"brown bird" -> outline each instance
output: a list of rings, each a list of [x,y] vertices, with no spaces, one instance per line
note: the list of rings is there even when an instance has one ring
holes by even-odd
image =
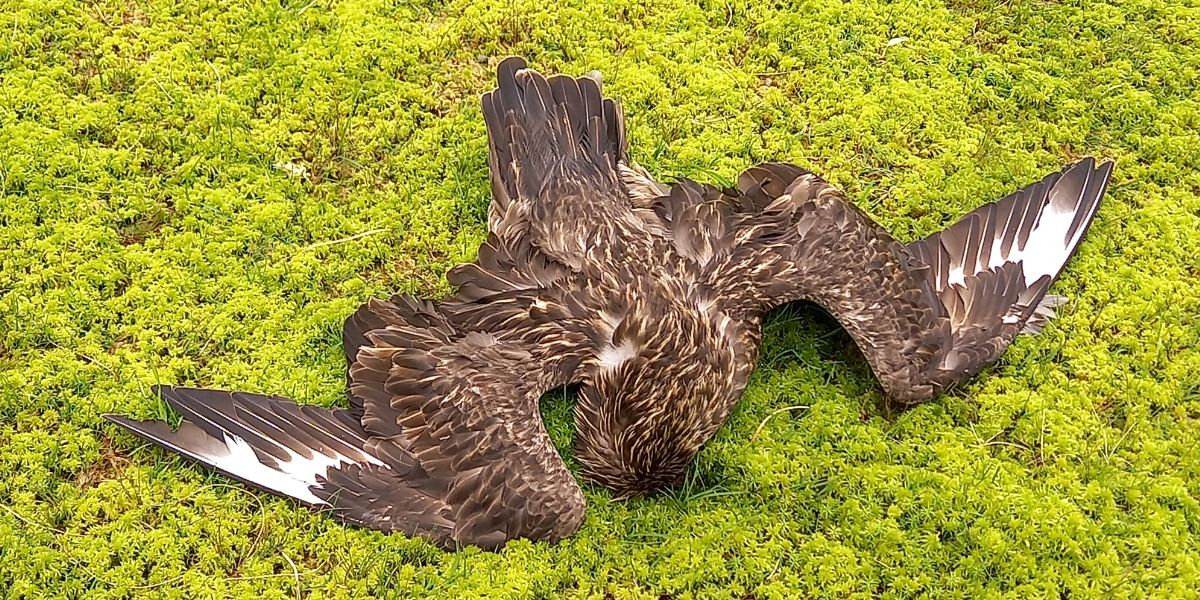
[[[426,538],[449,550],[466,544],[495,549],[514,538],[556,541],[578,530],[586,503],[575,478],[555,450],[538,414],[539,396],[553,388],[578,383],[576,452],[584,476],[623,498],[677,484],[697,451],[720,427],[741,395],[757,360],[763,314],[784,303],[807,299],[825,308],[849,331],[891,400],[904,406],[930,399],[995,361],[1019,332],[1040,330],[1062,299],[1046,293],[1091,223],[1113,166],[1087,159],[970,213],[946,230],[908,245],[895,240],[823,179],[795,165],[762,164],[742,172],[736,189],[720,189],[686,180],[668,186],[654,181],[628,158],[621,106],[601,95],[598,76],[545,78],[511,57],[498,66],[498,88],[483,96],[492,188],[488,236],[476,261],[449,272],[458,294],[437,303],[406,296],[369,301],[347,320],[344,331],[350,405],[346,410],[301,406],[281,397],[178,387],[155,388],[183,418],[181,427],[109,416],[111,420],[152,442],[249,484],[329,511],[347,522]]]

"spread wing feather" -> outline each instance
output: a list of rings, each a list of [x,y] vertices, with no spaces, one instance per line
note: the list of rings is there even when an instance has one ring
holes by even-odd
[[[899,243],[825,181],[798,166],[771,163],[754,166],[740,175],[738,190],[720,190],[684,180],[651,202],[661,233],[671,239],[680,255],[702,266],[704,282],[720,290],[729,314],[750,318],[779,304],[800,299],[815,301],[831,312],[845,327],[863,351],[890,397],[901,403],[919,402],[969,377],[998,358],[1018,332],[1039,330],[1063,299],[1046,293],[1081,239],[1102,197],[1112,166],[1087,159],[996,202],[980,207],[946,230],[907,246]]]
[[[301,406],[282,397],[189,388],[157,388],[184,421],[176,431],[163,422],[142,422],[114,416],[108,418],[143,438],[227,474],[247,484],[329,510],[341,519],[382,530],[422,536],[447,549],[471,544],[493,549],[516,537],[555,540],[574,532],[582,522],[585,504],[578,486],[558,455],[541,422],[537,404],[542,392],[574,381],[578,367],[591,350],[586,324],[567,315],[563,307],[537,296],[514,294],[485,304],[428,302],[408,297],[373,302],[371,315],[385,315],[390,322],[367,332],[350,371],[350,392],[361,412]],[[491,326],[505,334],[484,333]]]
[[[522,238],[506,239],[491,233],[486,242],[480,247],[477,259],[473,262],[460,265],[447,272],[448,281],[458,288],[456,298],[466,301],[472,301],[512,291],[525,291],[546,288],[574,274],[569,268],[549,257]]]
[[[141,422],[114,415],[106,417],[143,438],[257,488],[294,498],[310,505],[325,504],[308,489],[316,483],[317,473],[331,466],[374,460],[363,449],[368,436],[362,426],[348,411],[298,405],[283,397],[187,387],[156,386],[153,390],[184,418],[180,427],[173,432],[166,422]]]
[[[367,333],[372,345],[363,348],[351,372],[351,395],[364,397],[363,427],[373,435],[367,447],[373,454],[396,453],[411,456],[437,496],[450,507],[453,542],[494,548],[511,538],[558,539],[573,532],[582,522],[584,506],[579,488],[556,452],[540,420],[536,403],[543,392],[572,381],[589,339],[582,332],[565,329],[554,309],[527,296],[492,302],[487,310],[409,300],[425,312],[437,314],[438,322],[422,329],[397,324]],[[362,481],[378,475],[369,467],[360,472],[345,470],[330,473],[331,489],[360,489],[359,495],[338,497],[337,509],[356,516],[390,503],[390,488],[373,488]],[[521,315],[531,326],[507,328],[504,336],[460,328],[466,322],[476,324],[479,312],[497,320]],[[373,401],[371,396],[386,396],[387,402]],[[368,526],[380,527],[379,517]]]
[[[1047,285],[1038,284],[1042,280],[1053,281],[1061,272],[1091,223],[1110,178],[1113,165],[1110,161],[1097,166],[1093,159],[1087,158],[1060,172],[1054,173],[1000,200],[986,204],[967,214],[952,226],[909,245],[908,251],[931,268],[931,282],[935,290],[943,292],[955,287],[971,287],[968,277],[1014,264],[1021,276],[1012,280],[1013,288],[1021,290],[1015,306],[1034,306],[1034,312],[1026,323],[1028,331],[1038,331],[1053,314],[1053,308],[1062,304],[1065,299],[1060,296],[1046,296]]]

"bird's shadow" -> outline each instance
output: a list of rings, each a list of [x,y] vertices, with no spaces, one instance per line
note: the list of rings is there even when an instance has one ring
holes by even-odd
[[[540,413],[547,431],[556,449],[568,467],[575,472],[579,468],[574,456],[575,427],[574,418],[574,411],[579,391],[579,384],[574,384],[555,389],[544,394],[540,400]]]
[[[756,378],[790,370],[798,366],[805,369],[805,377],[817,377],[824,385],[839,387],[845,395],[854,397],[877,396],[877,401],[882,401],[882,395],[865,356],[842,325],[827,311],[814,302],[795,301],[784,305],[768,314],[763,323],[763,336]]]

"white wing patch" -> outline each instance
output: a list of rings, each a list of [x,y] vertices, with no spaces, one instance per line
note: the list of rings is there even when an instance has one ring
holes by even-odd
[[[1067,240],[1067,234],[1075,217],[1074,207],[1062,208],[1053,196],[1040,214],[1037,224],[1031,233],[1025,247],[1008,258],[1011,261],[1019,260],[1023,262],[1023,270],[1026,285],[1031,285],[1035,281],[1046,275],[1055,276],[1065,263],[1074,247],[1083,233],[1083,227],[1079,228],[1072,240]],[[994,257],[990,262],[996,263],[999,257]]]
[[[965,271],[961,263],[953,268],[949,269],[947,279],[947,286],[952,286],[965,287]]]
[[[199,456],[213,466],[238,477],[255,483],[281,494],[312,504],[323,505],[328,504],[313,494],[309,488],[318,484],[317,475],[323,476],[332,468],[359,462],[340,454],[330,456],[313,450],[313,458],[307,458],[284,446],[280,446],[289,456],[289,460],[280,462],[276,468],[263,464],[249,444],[240,437],[222,433],[227,454],[223,456]],[[365,462],[387,467],[375,458],[364,454]]]
[[[1019,226],[1018,222],[998,223],[989,224],[995,229],[987,263],[978,265],[980,271],[995,269],[1007,262],[1021,262],[1025,284],[1029,286],[1044,276],[1056,276],[1068,259],[1084,234],[1085,227],[1080,227],[1068,238],[1071,228],[1080,210],[1087,211],[1080,220],[1083,224],[1089,222],[1098,206],[1098,202],[1087,202],[1087,198],[1078,197],[1087,189],[1078,190],[1058,185],[1053,189],[1036,217],[1036,222],[1024,244],[1013,243],[1006,256],[1003,251],[1005,229]],[[976,266],[960,257],[948,271],[947,285],[965,285],[966,270],[971,269],[973,273]],[[1088,206],[1081,207],[1081,202]]]

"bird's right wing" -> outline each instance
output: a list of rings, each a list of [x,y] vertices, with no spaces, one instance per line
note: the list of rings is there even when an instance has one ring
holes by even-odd
[[[576,482],[557,453],[542,423],[537,404],[542,393],[575,380],[578,365],[589,355],[590,339],[581,322],[571,320],[559,307],[532,295],[496,299],[486,305],[432,303],[404,297],[376,302],[375,310],[394,319],[390,324],[364,333],[368,343],[360,349],[351,368],[351,394],[362,412],[300,406],[284,398],[215,390],[164,387],[157,390],[184,419],[176,431],[164,422],[144,422],[111,415],[112,420],[146,440],[265,490],[330,510],[342,520],[385,531],[422,536],[449,550],[469,544],[493,549],[512,539],[557,540],[576,531],[584,517],[584,500]],[[488,327],[506,334],[481,333]]]
[[[582,522],[585,503],[577,484],[553,446],[539,415],[538,400],[543,393],[576,380],[579,365],[591,352],[586,322],[571,318],[562,307],[534,295],[518,294],[484,303],[436,303],[409,298],[395,298],[389,311],[403,316],[391,325],[365,333],[370,344],[361,348],[350,370],[350,392],[364,407],[362,423],[371,436],[366,450],[389,464],[411,465],[403,474],[366,464],[330,471],[322,487],[334,509],[346,519],[385,530],[400,518],[410,518],[402,504],[393,501],[394,491],[411,485],[440,500],[446,505],[445,518],[453,524],[441,541],[445,545],[475,545],[492,548],[514,538],[557,540],[574,532]]]

